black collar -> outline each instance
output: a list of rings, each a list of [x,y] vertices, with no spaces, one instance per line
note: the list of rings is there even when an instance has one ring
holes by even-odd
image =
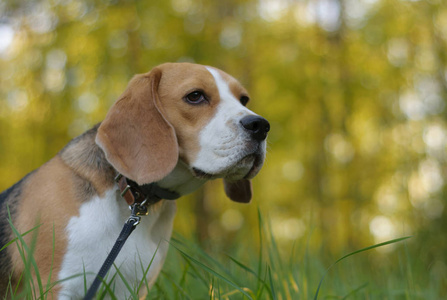
[[[163,199],[168,200],[173,200],[177,199],[181,196],[177,193],[164,188],[162,188],[155,183],[140,185],[119,173],[115,178],[115,179],[121,192],[121,196],[125,199],[128,205],[132,205],[136,203],[147,206],[149,206],[158,202]]]

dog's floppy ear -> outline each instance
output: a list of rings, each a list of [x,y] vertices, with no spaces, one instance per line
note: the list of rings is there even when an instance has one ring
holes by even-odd
[[[172,171],[178,160],[178,146],[174,128],[165,118],[160,108],[160,101],[157,90],[161,76],[161,70],[156,68],[149,73],[137,75],[130,81],[126,90],[111,108],[98,129],[96,142],[105,153],[107,159],[118,172],[140,184],[144,184],[160,180]]]
[[[229,181],[231,180],[224,179],[224,189],[227,196],[232,200],[236,202],[243,203],[248,203],[251,201],[252,195],[252,188],[250,180],[246,179],[242,179],[234,181]]]

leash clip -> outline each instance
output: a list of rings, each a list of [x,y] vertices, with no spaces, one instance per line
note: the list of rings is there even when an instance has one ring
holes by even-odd
[[[140,223],[141,217],[137,216],[131,216],[127,219],[126,223],[131,223],[129,222],[134,221],[133,226],[135,227]]]
[[[136,227],[140,222],[141,218],[139,213],[139,209],[142,209],[138,207],[140,205],[136,203],[130,206],[129,207],[130,211],[131,209],[131,214],[127,220],[126,219],[126,223],[131,223],[129,222],[133,221],[133,226]]]

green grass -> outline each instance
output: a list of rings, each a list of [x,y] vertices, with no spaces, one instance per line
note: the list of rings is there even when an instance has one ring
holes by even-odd
[[[265,223],[259,213],[258,245],[247,244],[243,238],[235,240],[235,244],[225,254],[218,249],[210,252],[205,251],[195,243],[175,233],[170,242],[171,246],[163,269],[155,284],[148,292],[147,299],[370,299],[441,299],[441,288],[429,282],[423,268],[419,266],[417,257],[412,257],[406,237],[352,251],[338,258],[327,257],[322,250],[310,251],[307,244],[296,245],[290,249],[282,249],[271,232],[269,225]],[[10,285],[7,291],[2,291],[2,297],[6,295],[12,299],[47,299],[50,291],[57,283],[54,273],[49,280],[40,277],[38,268],[32,254],[34,249],[35,237],[28,246],[22,237],[27,234],[36,234],[37,228],[20,235],[10,221],[11,228],[17,237],[6,246],[19,248],[25,267],[21,280],[23,291],[19,294],[15,286]],[[107,295],[114,299],[113,278],[107,278],[97,294],[97,299],[102,299]],[[132,299],[138,299],[138,290],[148,285],[144,280],[138,287],[127,285]],[[373,250],[393,243],[397,247],[392,253],[382,254]],[[36,273],[37,280],[33,281],[31,274]],[[119,271],[114,277],[122,277]],[[85,273],[72,276],[85,276]],[[52,284],[44,284],[48,280]]]

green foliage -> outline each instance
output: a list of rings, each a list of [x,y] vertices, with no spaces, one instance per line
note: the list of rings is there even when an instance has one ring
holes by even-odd
[[[139,293],[144,286],[147,290],[146,299],[308,299],[317,299],[324,279],[332,267],[353,256],[360,256],[352,265],[337,268],[338,272],[336,276],[326,280],[328,288],[323,289],[328,298],[376,298],[380,299],[400,297],[411,299],[416,296],[426,298],[439,298],[439,291],[433,287],[426,289],[415,287],[411,281],[405,279],[411,277],[419,280],[423,274],[413,270],[415,259],[407,255],[401,265],[387,264],[374,269],[381,274],[386,272],[385,285],[380,282],[384,276],[376,276],[370,270],[371,266],[365,269],[361,265],[369,266],[367,260],[359,254],[363,252],[399,242],[408,239],[408,237],[400,238],[364,248],[343,256],[324,271],[321,258],[314,254],[305,253],[304,257],[297,259],[298,253],[292,249],[288,263],[286,257],[282,256],[269,225],[264,223],[259,212],[259,236],[261,236],[259,256],[250,254],[256,249],[255,245],[239,243],[231,248],[232,253],[224,255],[220,253],[208,253],[201,247],[177,234],[170,242],[171,246],[166,262],[166,266],[153,287],[149,288],[148,282],[144,279],[137,286],[133,286],[125,280],[117,266],[115,266],[117,272],[112,276],[107,275],[96,295],[96,299],[112,298],[117,299],[114,289],[114,281],[118,278],[123,280],[130,295],[130,299],[140,299]],[[33,256],[35,238],[31,240],[31,245],[27,244],[22,235],[16,230],[9,215],[8,221],[16,237],[7,247],[18,247],[25,266],[22,279],[22,292],[18,292],[17,287],[10,284],[5,294],[11,299],[52,299],[52,290],[56,284],[83,275],[85,283],[86,274],[78,274],[59,280],[41,278]],[[148,267],[142,266],[144,274],[150,270],[152,260]],[[38,226],[31,231],[37,236]],[[244,240],[243,235],[237,238]],[[83,290],[87,291],[88,285]]]
[[[346,255],[335,261],[326,271],[322,277],[318,285],[315,295],[314,299],[316,300],[318,297],[319,291],[325,277],[331,268],[336,265],[336,264],[349,257],[359,253],[373,249],[384,246],[399,242],[407,239],[411,237],[402,237],[404,238],[400,238],[388,241],[374,245],[358,250],[357,250]],[[363,285],[356,290],[350,293],[354,293],[364,287]]]
[[[429,291],[412,291],[398,269],[392,270],[379,268],[381,272],[386,272],[389,281],[394,280],[391,286],[381,287],[380,277],[373,278],[359,266],[367,261],[360,253],[402,241],[408,238],[401,238],[364,248],[348,254],[339,259],[325,271],[319,258],[314,254],[306,254],[307,258],[301,256],[298,263],[288,262],[286,257],[278,255],[281,251],[270,231],[268,225],[263,225],[260,234],[267,236],[262,247],[267,255],[265,259],[259,260],[259,256],[250,254],[254,245],[247,246],[239,243],[241,247],[235,246],[231,249],[236,254],[222,256],[215,252],[212,256],[196,245],[178,235],[173,238],[165,269],[156,284],[150,291],[147,298],[184,299],[204,299],[208,296],[213,299],[317,299],[321,284],[331,268],[349,257],[359,256],[353,265],[339,266],[337,275],[326,280],[329,288],[323,288],[326,298],[357,298],[361,299],[370,298],[384,299],[391,295],[410,298],[417,295],[429,295]],[[299,254],[292,250],[289,258],[293,260]],[[408,274],[414,271],[410,268],[403,271]],[[309,264],[312,268],[306,268],[302,264]],[[409,265],[413,263],[407,256]]]
[[[316,1],[250,0],[215,1],[195,0],[150,1],[62,0],[21,1],[0,1],[0,191],[6,188],[52,157],[72,138],[101,120],[134,74],[148,71],[155,65],[168,61],[189,61],[216,66],[239,78],[251,93],[250,108],[271,121],[267,161],[261,173],[254,181],[255,203],[268,213],[276,243],[277,254],[255,249],[259,261],[285,256],[289,248],[306,246],[303,256],[290,256],[295,264],[303,259],[304,274],[313,278],[322,267],[310,264],[307,255],[319,253],[324,266],[326,258],[402,236],[413,235],[407,250],[427,280],[413,280],[416,289],[438,290],[447,295],[446,185],[447,139],[446,109],[447,89],[446,73],[447,67],[447,2],[438,0],[403,1],[397,0],[359,1],[337,0]],[[257,241],[257,213],[253,206],[241,206],[225,200],[220,182],[212,182],[201,191],[180,201],[175,227],[180,234],[197,241],[205,250],[231,252],[239,234]],[[258,287],[252,289],[266,295],[282,289],[269,283],[276,280],[273,265],[270,272],[260,263],[251,267],[237,256],[232,256],[237,262],[263,277],[256,279]],[[398,255],[392,247],[367,258],[369,265],[385,271],[385,263],[395,265],[396,261],[385,258]],[[303,281],[299,291],[304,298],[312,297],[309,284]],[[345,293],[359,289],[359,294],[372,287],[356,280],[357,285]],[[184,280],[197,266],[190,262],[179,280]],[[179,295],[191,295],[183,285],[179,285]]]

